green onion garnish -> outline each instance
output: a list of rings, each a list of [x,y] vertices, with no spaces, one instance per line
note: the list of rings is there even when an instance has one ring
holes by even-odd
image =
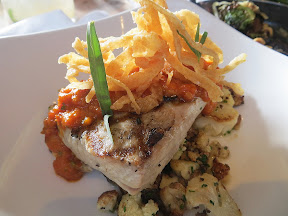
[[[110,107],[111,107],[111,101],[106,78],[106,74],[103,60],[99,41],[96,32],[94,23],[93,21],[88,23],[87,28],[87,39],[88,55],[90,66],[91,75],[93,80],[96,96],[101,108],[103,116],[108,115],[113,115],[113,113]]]
[[[183,38],[186,43],[194,54],[197,56],[198,60],[199,61],[201,57],[201,53],[197,50],[191,46],[187,39],[186,39],[184,35],[183,35],[177,30],[178,35],[182,38]],[[198,22],[196,33],[195,36],[195,42],[199,42],[199,37],[200,33],[199,35],[200,27]],[[203,44],[204,44],[208,34],[207,32],[204,32],[201,38],[200,43]]]
[[[188,41],[185,37],[186,36],[182,35],[177,29],[177,33],[178,33],[180,37],[182,37],[191,50],[193,52],[195,52],[193,53],[197,56],[198,60],[199,60],[201,56],[198,55],[201,54],[199,51],[192,47]]]
[[[106,74],[103,60],[99,41],[96,32],[94,23],[93,21],[88,23],[87,28],[87,39],[88,55],[90,66],[91,75],[93,80],[96,96],[102,111],[102,115],[104,116],[104,125],[106,128],[108,135],[113,144],[113,138],[110,130],[109,123],[109,117],[113,115],[113,113],[110,107],[111,107],[111,101],[106,78]]]
[[[199,38],[200,26],[198,22],[196,33],[195,36],[195,42],[199,42]]]
[[[104,115],[103,119],[104,117],[104,125],[107,131],[109,139],[113,142],[113,139],[109,125],[109,117],[111,117],[111,115]]]
[[[200,42],[201,44],[205,44],[204,43],[207,37],[208,33],[205,31],[202,36]]]

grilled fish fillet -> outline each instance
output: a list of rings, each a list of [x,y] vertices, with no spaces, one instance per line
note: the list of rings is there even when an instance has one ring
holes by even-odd
[[[158,175],[169,162],[178,149],[180,144],[182,143],[194,121],[206,104],[199,97],[195,101],[187,103],[182,103],[176,104],[168,101],[156,109],[147,113],[140,115],[136,115],[129,113],[114,114],[113,118],[110,119],[110,127],[114,142],[113,144],[107,135],[103,121],[99,121],[83,131],[71,131],[71,129],[63,128],[58,124],[59,134],[64,143],[79,159],[92,168],[98,170],[125,190],[131,194],[135,194],[153,184]]]

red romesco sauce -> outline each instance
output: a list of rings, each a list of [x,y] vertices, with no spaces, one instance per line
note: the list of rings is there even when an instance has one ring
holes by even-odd
[[[83,175],[82,166],[82,162],[78,159],[76,157],[69,148],[65,146],[58,134],[58,129],[57,124],[65,128],[76,129],[78,130],[91,124],[98,118],[102,118],[102,116],[98,101],[97,101],[95,96],[90,103],[86,103],[85,98],[89,91],[90,90],[66,89],[62,89],[59,93],[58,100],[58,104],[56,105],[49,111],[48,116],[44,121],[44,127],[42,133],[45,134],[45,141],[49,149],[56,157],[53,163],[53,166],[56,174],[62,177],[68,181],[76,181],[80,179]]]
[[[206,107],[202,110],[202,114],[207,115],[208,115],[216,108],[217,104],[217,103],[211,101],[206,90],[192,83],[187,81],[183,81],[175,78],[173,78],[169,84],[170,85],[166,85],[166,80],[167,80],[166,76],[163,76],[162,79],[161,79],[164,91],[164,96],[169,96],[167,97],[176,96],[181,100],[185,102],[189,102],[195,99],[195,97],[199,97],[203,99],[202,100],[206,102]]]

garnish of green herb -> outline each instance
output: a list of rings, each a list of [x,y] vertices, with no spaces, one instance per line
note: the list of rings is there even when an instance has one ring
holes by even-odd
[[[76,163],[73,161],[71,161],[70,164],[73,168],[74,167],[76,166]]]
[[[189,192],[196,192],[193,190],[189,190]]]
[[[187,201],[186,197],[187,196],[183,195],[182,199],[185,203]]]
[[[126,206],[124,206],[123,209],[124,212],[126,212]]]
[[[201,53],[197,50],[191,46],[187,39],[186,39],[184,35],[183,35],[177,30],[178,35],[182,38],[183,38],[186,43],[191,50],[197,57],[198,61],[199,61],[201,57]],[[195,36],[195,42],[199,42],[199,37],[200,33],[199,35],[200,27],[198,22],[196,33]],[[201,38],[200,43],[203,44],[205,43],[208,33],[206,32],[204,32]]]
[[[202,184],[201,188],[202,187],[203,188],[209,186],[206,184]]]
[[[109,117],[113,115],[111,108],[111,101],[106,78],[106,74],[101,50],[99,41],[96,32],[95,26],[93,21],[88,23],[87,28],[87,41],[88,55],[90,67],[91,74],[93,81],[94,86],[97,99],[99,103],[102,113],[104,117],[104,124],[106,128],[109,138],[113,143],[113,138],[110,130],[109,123]]]
[[[202,36],[200,42],[202,44],[204,44],[208,35],[209,34],[205,31]]]
[[[224,137],[225,136],[231,133],[232,132],[228,130],[228,131],[225,132],[227,133],[224,133]]]
[[[211,199],[210,202],[213,206],[214,204],[214,203]]]
[[[111,108],[111,101],[106,78],[106,74],[103,60],[99,41],[96,32],[94,23],[93,21],[88,23],[87,28],[87,42],[88,54],[90,66],[91,75],[93,80],[96,96],[101,108],[103,116],[108,115],[113,115]]]
[[[194,173],[194,168],[195,167],[191,166],[191,172]]]
[[[207,164],[208,166],[207,161],[208,163],[208,159],[207,155],[203,154],[195,160],[202,162],[202,164],[206,165]]]
[[[64,102],[61,107],[61,110],[66,110],[66,104]]]
[[[56,103],[54,103],[48,107],[48,111],[52,110],[56,105]]]
[[[109,139],[113,142],[113,139],[109,125],[109,117],[112,115],[104,115],[103,120],[104,118],[104,124],[108,134]]]

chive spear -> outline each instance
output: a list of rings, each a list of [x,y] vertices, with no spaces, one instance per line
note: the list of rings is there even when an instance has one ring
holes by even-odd
[[[106,74],[102,55],[99,41],[96,32],[94,21],[92,21],[88,23],[87,28],[87,41],[88,55],[90,67],[91,75],[93,80],[96,96],[101,108],[103,116],[108,115],[113,115],[113,113],[110,107],[111,107],[111,101],[106,78]]]
[[[102,113],[104,122],[104,126],[105,126],[109,137],[113,144],[113,139],[109,125],[109,117],[113,115],[111,108],[111,100],[108,88],[104,63],[103,59],[100,44],[96,32],[94,21],[88,23],[87,28],[87,41],[88,55],[90,67],[91,74],[95,90],[96,96],[100,106]]]
[[[178,35],[182,38],[183,38],[186,43],[192,52],[197,56],[198,60],[199,61],[201,57],[201,53],[197,50],[191,46],[191,45],[185,37],[184,35],[183,35],[177,30]],[[198,22],[196,33],[195,36],[195,42],[199,42],[199,31],[200,27]],[[204,44],[205,41],[207,37],[208,33],[206,32],[204,32],[201,38],[200,43],[203,44]]]

